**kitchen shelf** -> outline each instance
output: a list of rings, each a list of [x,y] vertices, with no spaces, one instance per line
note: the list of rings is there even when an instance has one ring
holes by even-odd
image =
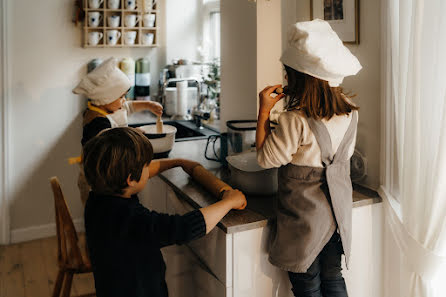
[[[120,0],[120,9],[110,9],[106,7],[108,0],[104,1],[99,8],[88,8],[88,0],[83,0],[83,8],[85,13],[85,17],[83,31],[83,48],[153,48],[159,46],[157,38],[159,28],[158,23],[159,9],[157,9],[157,4],[155,0],[152,2],[155,2],[152,7],[143,11],[143,8],[138,7],[134,10],[126,9],[124,7],[125,0]],[[101,20],[99,26],[95,27],[89,26],[88,16],[89,12],[99,12],[101,15]],[[120,32],[120,36],[116,44],[114,45],[107,44],[107,30],[116,30]],[[135,27],[124,27],[124,20],[125,16],[130,14],[138,15],[139,19]],[[143,14],[155,14],[155,27],[143,27]],[[135,44],[131,45],[125,44],[124,37],[124,32],[133,31],[137,32]],[[101,32],[103,35],[98,44],[94,45],[89,44],[89,32]],[[116,15],[120,16],[120,27],[109,27],[107,23],[107,18],[111,15]],[[153,40],[152,44],[143,44],[143,34],[153,34]]]

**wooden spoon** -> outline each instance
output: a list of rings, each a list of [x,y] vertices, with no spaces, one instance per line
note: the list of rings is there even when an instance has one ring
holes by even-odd
[[[158,116],[156,124],[157,133],[163,133],[163,122],[161,118],[161,116]]]

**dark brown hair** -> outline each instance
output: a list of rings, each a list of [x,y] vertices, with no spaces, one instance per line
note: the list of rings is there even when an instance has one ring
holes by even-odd
[[[89,140],[83,147],[83,164],[86,178],[93,191],[102,194],[123,194],[126,187],[128,187],[127,180],[129,175],[132,180],[139,181],[144,167],[150,163],[153,157],[153,150],[150,141],[138,130],[134,128],[124,127],[106,130]]]
[[[287,90],[288,99],[287,110],[299,109],[305,112],[306,116],[316,119],[329,119],[335,115],[347,115],[353,110],[358,110],[358,107],[348,102],[341,87],[330,87],[328,82],[298,71],[284,64],[288,80],[288,92]]]

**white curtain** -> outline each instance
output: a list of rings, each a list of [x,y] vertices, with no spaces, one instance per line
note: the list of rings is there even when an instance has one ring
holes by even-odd
[[[385,175],[381,189],[385,195],[386,220],[400,251],[401,259],[400,275],[390,276],[396,281],[400,280],[400,288],[399,297],[446,297],[445,285],[446,281],[446,97],[446,0],[382,0],[382,27],[384,104],[386,140],[384,147]]]

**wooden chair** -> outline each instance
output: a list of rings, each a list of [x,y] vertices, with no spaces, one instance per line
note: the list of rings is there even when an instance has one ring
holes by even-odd
[[[55,208],[55,215],[57,232],[58,246],[58,265],[59,269],[52,297],[69,297],[71,289],[74,274],[87,273],[92,272],[91,264],[86,252],[81,252],[78,243],[78,237],[67,205],[57,177],[52,177],[50,180],[51,185],[54,196]],[[92,296],[96,296],[93,292],[92,294],[83,295],[83,297]]]

